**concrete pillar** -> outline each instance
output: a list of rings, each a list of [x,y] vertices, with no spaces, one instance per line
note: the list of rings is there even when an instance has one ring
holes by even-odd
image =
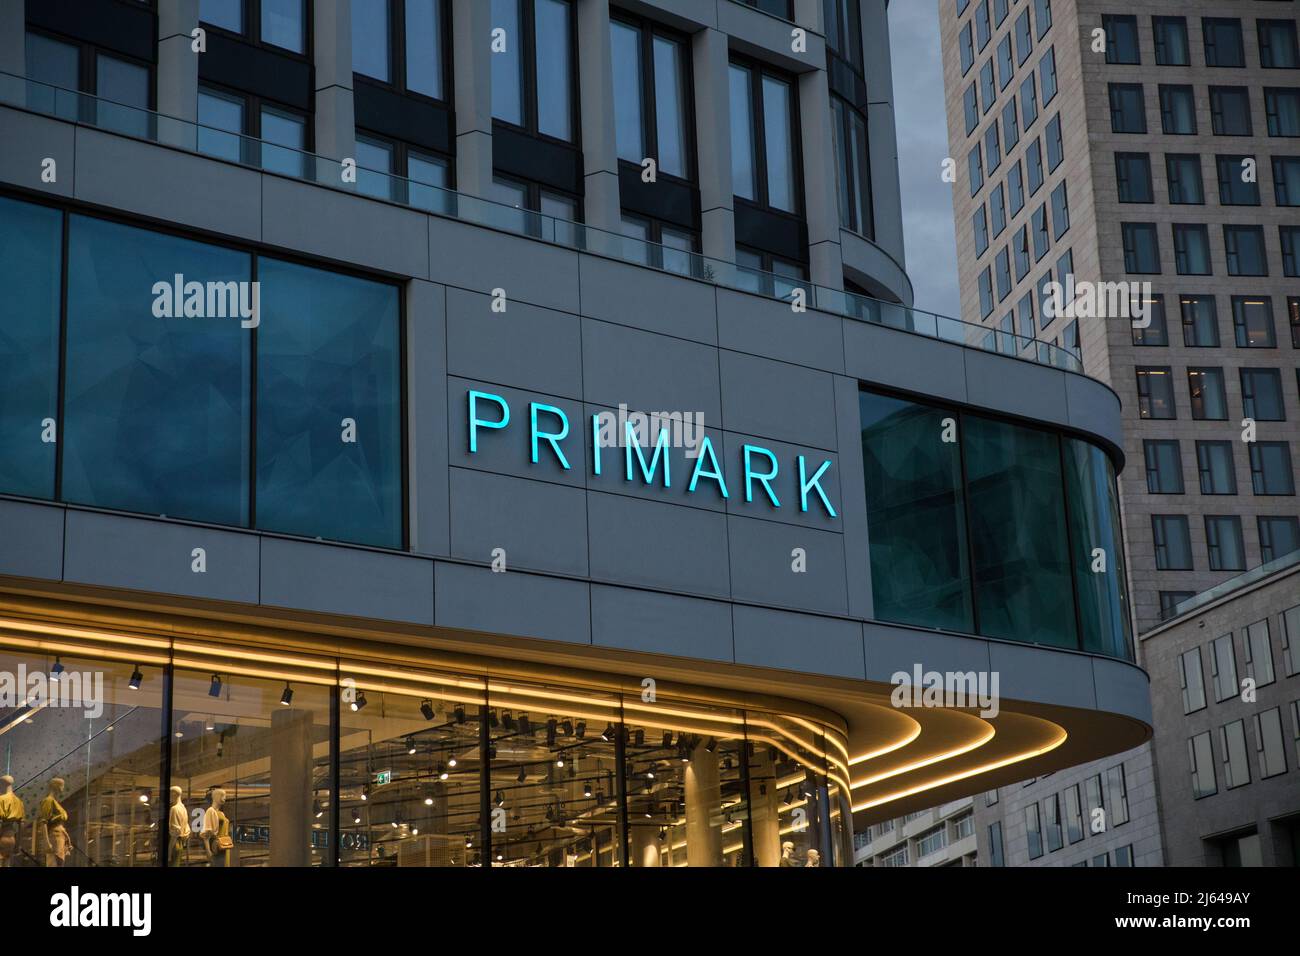
[[[315,79],[315,152],[322,158],[317,165],[317,181],[343,186],[338,160],[355,157],[355,125],[351,24],[351,0],[333,0],[333,2],[312,4],[313,18],[313,48]]]
[[[721,803],[718,755],[706,751],[703,743],[693,749],[690,762],[685,765],[684,778],[687,842],[687,862],[689,867],[716,867],[722,865]]]
[[[578,50],[580,86],[581,134],[584,153],[584,220],[588,225],[614,233],[620,232],[621,210],[615,125],[613,79],[610,40],[609,8],[607,0],[579,0],[577,7]]]
[[[160,141],[188,149],[197,149],[197,133],[193,125],[197,120],[199,54],[193,51],[191,31],[199,24],[199,0],[177,0],[160,5],[158,17],[158,54],[157,87],[158,137]]]
[[[833,147],[832,125],[827,74],[823,69],[801,74],[798,79],[798,94],[804,156],[804,198],[809,237],[810,275],[813,283],[839,290],[843,289],[843,268],[840,243],[837,170]]]
[[[731,262],[735,260],[735,229],[731,154],[728,39],[716,29],[705,28],[692,37],[692,53],[696,108],[696,135],[702,219],[702,252],[706,256]]]
[[[0,76],[0,102],[9,102],[18,105],[25,104],[25,85],[20,78],[26,76],[25,51],[25,0],[0,0],[0,72],[13,76]]]
[[[658,838],[658,829],[652,826],[644,825],[630,826],[631,865],[635,867],[659,867],[661,862],[660,845]]]
[[[862,35],[869,104],[867,113],[870,169],[872,185],[875,242],[889,253],[905,268],[904,244],[891,62],[886,3],[882,0],[867,0],[861,4]]]
[[[271,846],[269,864],[274,867],[306,867],[311,865],[310,835],[313,821],[312,806],[312,743],[313,716],[310,711],[299,709],[279,709],[271,714],[270,749],[270,814]]]
[[[453,0],[452,9],[455,84],[456,160],[456,187],[459,192],[486,197],[490,193],[493,165],[491,99],[491,4],[482,0]]]
[[[758,748],[750,760],[751,824],[755,856],[759,867],[778,867],[781,852],[780,822],[775,770],[770,754],[766,748]]]

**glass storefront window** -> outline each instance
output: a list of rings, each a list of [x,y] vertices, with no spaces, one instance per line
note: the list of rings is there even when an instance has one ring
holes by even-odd
[[[177,669],[173,680],[171,786],[181,788],[182,799],[190,814],[190,837],[172,848],[171,865],[228,867],[249,866],[301,867],[326,865],[329,858],[329,822],[331,749],[330,688],[321,684],[243,676],[218,663],[210,670]]]
[[[1070,537],[1084,650],[1121,658],[1129,657],[1131,638],[1125,583],[1126,576],[1116,478],[1113,466],[1103,450],[1076,439],[1064,439],[1063,444]]]
[[[0,492],[49,499],[54,496],[58,371],[62,213],[41,206],[0,198],[0,287],[6,291],[0,309],[0,403],[0,446],[6,450],[0,457]]]

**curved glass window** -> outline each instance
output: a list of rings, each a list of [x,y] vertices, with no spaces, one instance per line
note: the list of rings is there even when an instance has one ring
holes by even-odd
[[[262,293],[262,319],[257,331],[257,528],[397,548],[402,544],[399,305],[396,290],[389,285],[263,257],[258,264]]]
[[[251,358],[250,337],[233,311],[228,293],[251,282],[252,259],[249,254],[74,214],[69,224],[65,400],[63,430],[62,498],[75,503],[231,525],[246,525],[249,515],[249,431]]]
[[[0,435],[0,493],[49,498],[54,492],[57,402],[62,214],[57,210],[0,198],[0,288],[5,291],[0,303]]]
[[[879,620],[1082,650],[1131,659],[1131,636],[1115,470],[1105,451],[1084,441],[1035,428],[865,390],[859,393],[874,609]]]

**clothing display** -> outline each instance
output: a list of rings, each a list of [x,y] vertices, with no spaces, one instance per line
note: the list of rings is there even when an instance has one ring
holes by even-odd
[[[11,865],[16,850],[20,826],[25,816],[25,810],[22,800],[12,790],[12,778],[7,778],[0,793],[0,867]]]
[[[233,840],[230,834],[229,820],[215,801],[205,812],[201,837],[208,849],[212,866],[224,867],[230,864],[230,852],[233,847]]]
[[[46,866],[63,866],[70,848],[70,838],[66,827],[70,818],[56,795],[55,790],[51,790],[39,805],[37,816],[37,828],[45,830],[47,845],[38,849],[44,852]]]

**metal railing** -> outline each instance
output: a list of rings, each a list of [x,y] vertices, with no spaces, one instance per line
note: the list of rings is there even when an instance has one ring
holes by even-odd
[[[450,189],[437,184],[310,153],[299,148],[196,123],[0,71],[0,102],[18,101],[32,111],[336,189],[356,193],[430,213],[504,231],[777,300],[794,303],[870,323],[1082,374],[1082,363],[1074,353],[1053,344],[872,297],[817,285],[799,278],[749,268],[684,249],[655,243]]]

